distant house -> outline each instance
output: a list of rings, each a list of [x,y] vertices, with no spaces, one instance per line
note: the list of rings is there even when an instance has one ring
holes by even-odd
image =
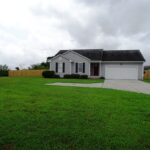
[[[62,77],[66,74],[85,74],[89,76],[87,77],[94,78],[104,77],[107,79],[134,79],[138,80],[139,79],[143,79],[143,64],[145,60],[143,56],[139,50],[112,50],[92,49],[79,49],[77,50],[60,50],[56,55],[52,57],[48,57],[48,61],[50,64],[50,70],[52,70]]]

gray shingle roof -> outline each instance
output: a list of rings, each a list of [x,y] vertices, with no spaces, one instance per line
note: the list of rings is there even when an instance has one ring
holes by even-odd
[[[101,49],[80,49],[76,50],[70,50],[73,51],[79,54],[92,60],[102,60],[102,56],[103,50]],[[61,50],[54,56],[58,56],[57,55],[65,53],[67,50]]]
[[[90,59],[90,60],[107,61],[145,61],[145,60],[141,52],[139,51],[141,50],[110,50],[94,49],[78,49],[74,50],[70,50],[73,51],[77,53]],[[54,56],[58,56],[56,55],[62,54],[68,51],[69,50],[61,50]]]
[[[143,56],[140,51],[141,50],[111,50],[107,51],[103,51],[103,56],[102,60],[105,61],[145,61],[144,57]]]

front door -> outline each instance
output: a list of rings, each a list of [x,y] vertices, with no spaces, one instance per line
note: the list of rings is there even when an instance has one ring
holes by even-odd
[[[91,76],[99,76],[99,63],[91,63]]]

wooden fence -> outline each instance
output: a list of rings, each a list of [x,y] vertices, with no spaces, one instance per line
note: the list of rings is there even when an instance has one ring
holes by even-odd
[[[42,76],[42,72],[45,70],[10,70],[9,73],[9,77],[41,77]]]
[[[144,75],[144,79],[150,79],[150,69],[149,71],[145,71]]]
[[[12,77],[20,77],[18,76],[22,77],[20,76],[25,77],[41,77],[42,76],[42,72],[45,70],[10,70],[9,72],[9,76]],[[144,75],[144,79],[150,79],[150,71],[145,71]]]

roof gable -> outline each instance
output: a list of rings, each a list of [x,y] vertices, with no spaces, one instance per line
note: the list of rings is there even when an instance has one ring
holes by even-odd
[[[68,51],[72,51],[77,53],[91,60],[98,60],[98,61],[102,60],[102,56],[103,50],[101,49],[80,49],[76,50],[61,50],[54,56],[58,56],[57,55],[66,53]]]

